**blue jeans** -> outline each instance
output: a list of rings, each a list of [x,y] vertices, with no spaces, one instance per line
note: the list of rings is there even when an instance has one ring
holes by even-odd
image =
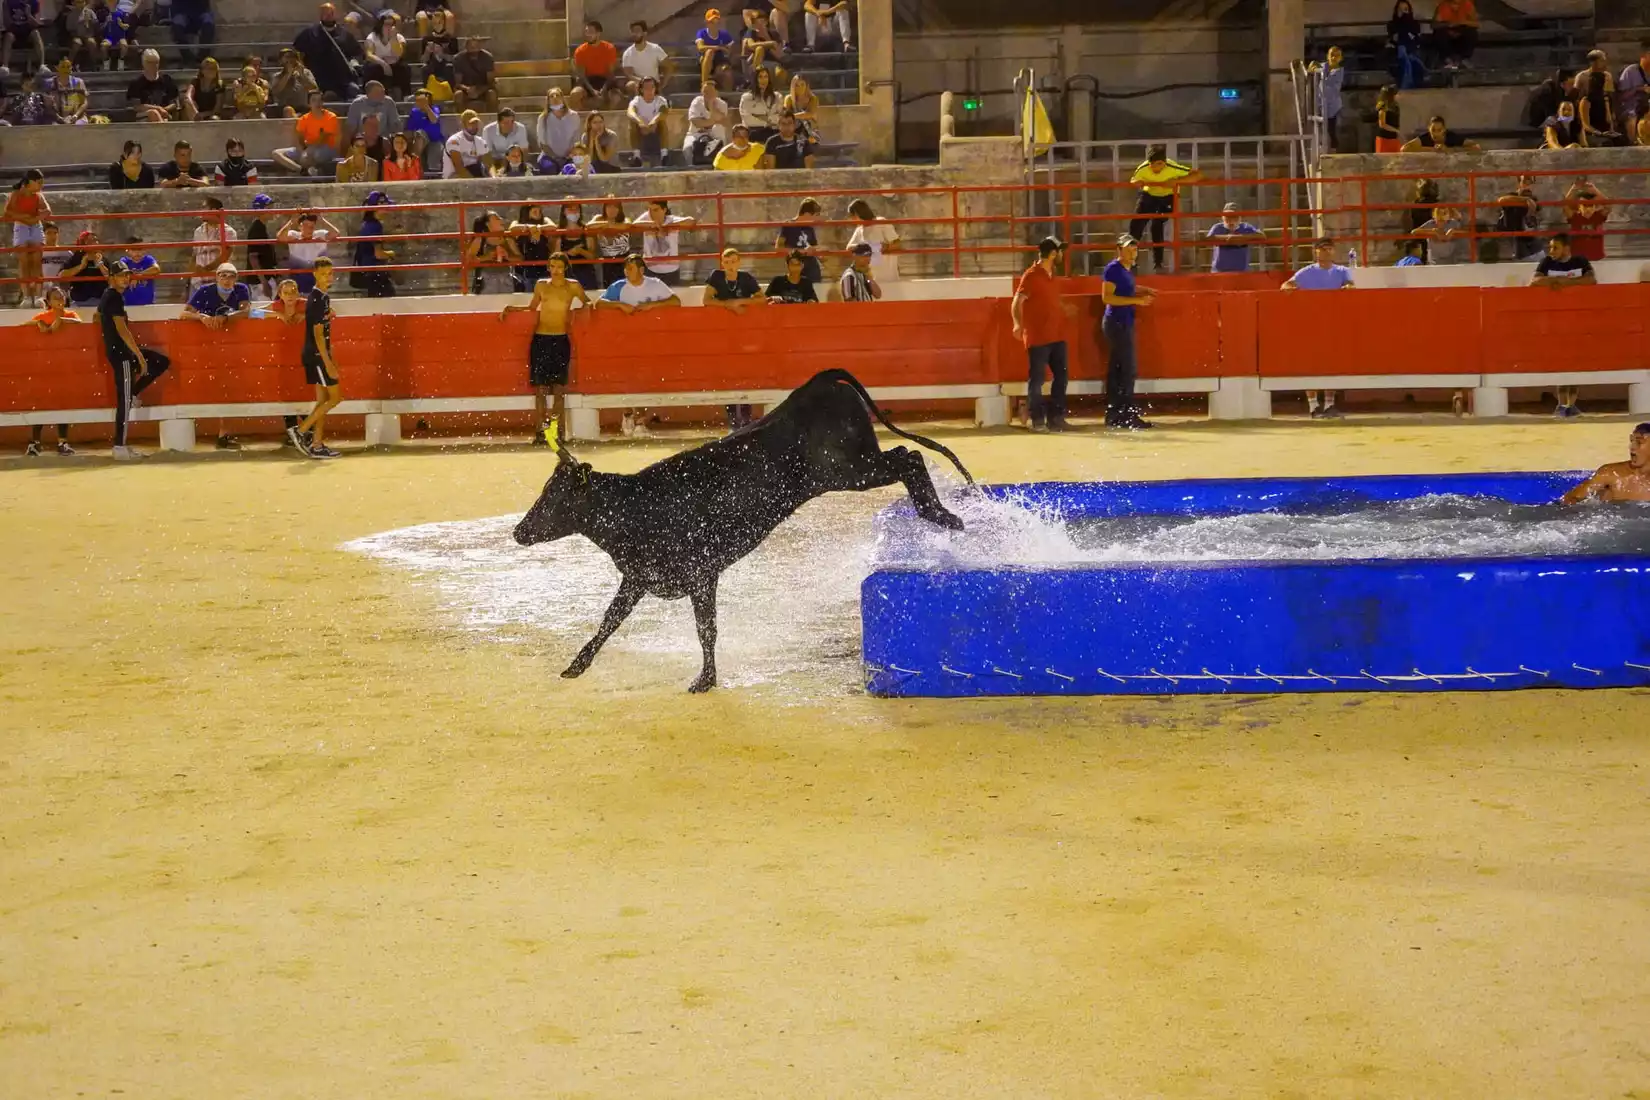
[[[1107,404],[1106,423],[1113,426],[1124,424],[1139,417],[1134,398],[1137,369],[1134,325],[1109,318],[1102,321],[1102,331],[1109,349],[1108,371],[1106,385]]]
[[[1056,424],[1063,422],[1066,416],[1066,395],[1068,380],[1067,344],[1063,341],[1029,347],[1028,413],[1031,424],[1035,426],[1043,423]],[[1052,384],[1046,410],[1041,391],[1046,369],[1052,376]]]
[[[1394,74],[1400,89],[1407,89],[1421,86],[1425,81],[1427,70],[1420,57],[1418,49],[1401,45],[1396,48],[1397,62]]]

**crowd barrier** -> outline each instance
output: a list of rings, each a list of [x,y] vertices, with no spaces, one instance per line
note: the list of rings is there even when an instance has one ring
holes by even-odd
[[[1200,277],[1162,278],[1156,305],[1139,310],[1138,349],[1142,392],[1207,393],[1216,419],[1269,416],[1271,391],[1310,389],[1474,389],[1479,415],[1505,414],[1507,388],[1526,385],[1625,384],[1633,412],[1650,412],[1650,345],[1645,341],[1650,283],[1566,289],[1464,287],[1343,292],[1277,291],[1275,275],[1244,276],[1241,290]],[[972,400],[981,425],[1006,423],[1009,399],[1026,391],[1026,353],[1013,336],[1009,301],[998,297],[751,307],[739,315],[705,306],[636,314],[599,310],[575,312],[570,424],[576,438],[598,434],[600,409],[774,401],[819,370],[847,367],[885,400]],[[469,298],[462,313],[443,308],[441,299],[397,303],[397,312],[338,316],[333,331],[349,412],[367,415],[369,440],[393,443],[403,414],[524,410],[532,404],[525,366],[534,318],[522,313],[501,321],[495,308],[510,299]],[[171,355],[175,367],[148,391],[138,419],[170,424],[168,443],[190,444],[196,417],[268,417],[305,409],[313,396],[299,366],[301,327],[248,318],[220,332],[183,320],[135,320],[138,341]],[[111,419],[112,386],[97,324],[80,324],[47,335],[28,325],[6,330],[8,354],[0,360],[0,427],[60,421],[99,422]],[[1099,329],[1099,279],[1068,278],[1061,287],[1078,308],[1066,324],[1074,393],[1101,393],[1107,354]]]

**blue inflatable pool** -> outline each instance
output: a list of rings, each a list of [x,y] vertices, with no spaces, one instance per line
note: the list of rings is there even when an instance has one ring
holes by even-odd
[[[867,689],[880,696],[951,696],[1481,690],[1541,687],[1594,688],[1650,685],[1650,553],[1467,558],[1101,562],[1046,568],[877,567],[862,586],[863,648]],[[1584,475],[1572,473],[1054,484],[989,487],[987,493],[1028,503],[1064,523],[1135,516],[1206,516],[1351,507],[1445,494],[1527,504],[1550,503]],[[884,533],[918,522],[903,503],[878,516]]]

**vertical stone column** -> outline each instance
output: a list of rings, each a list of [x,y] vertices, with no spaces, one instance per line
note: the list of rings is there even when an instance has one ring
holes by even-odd
[[[871,109],[872,121],[868,131],[875,137],[858,151],[865,163],[892,163],[895,158],[895,122],[897,115],[897,94],[893,82],[895,73],[893,0],[860,0],[857,11],[858,25],[855,29],[859,65],[860,103]]]
[[[1289,74],[1290,63],[1304,56],[1305,44],[1304,0],[1267,0],[1267,53],[1268,61],[1267,106],[1268,134],[1289,134],[1297,131],[1294,101]]]

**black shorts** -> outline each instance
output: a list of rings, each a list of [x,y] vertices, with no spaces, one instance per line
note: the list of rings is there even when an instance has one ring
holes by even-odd
[[[306,380],[312,384],[324,386],[338,386],[338,379],[328,374],[324,363],[318,354],[311,354],[306,352],[302,357]]]
[[[565,386],[569,383],[571,358],[571,341],[568,335],[536,334],[532,337],[529,352],[529,377],[531,385],[538,387]]]

